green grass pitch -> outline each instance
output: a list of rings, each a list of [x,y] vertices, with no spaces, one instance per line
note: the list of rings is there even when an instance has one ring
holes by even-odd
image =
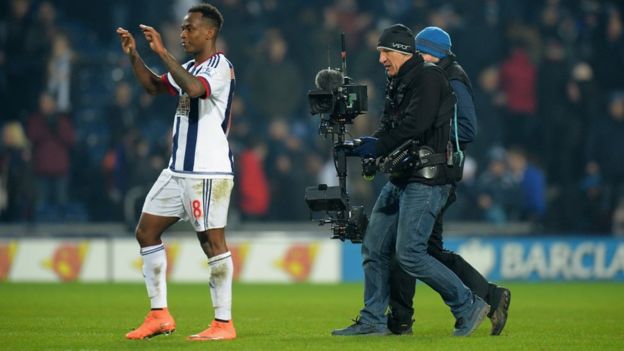
[[[177,331],[169,336],[159,336],[150,340],[132,341],[123,339],[126,332],[139,325],[149,307],[144,286],[139,284],[30,284],[0,283],[0,350],[286,350],[620,350],[624,350],[624,283],[574,283],[506,284],[513,291],[509,322],[500,337],[489,337],[490,323],[487,319],[472,336],[467,338],[451,338],[453,318],[439,296],[424,284],[418,284],[415,301],[416,321],[412,336],[360,337],[331,337],[331,329],[347,326],[362,306],[363,284],[313,285],[306,284],[278,285],[234,284],[234,319],[238,334],[238,340],[214,342],[187,342],[184,337],[207,327],[212,318],[208,285],[186,284],[169,284],[169,305],[177,323]]]

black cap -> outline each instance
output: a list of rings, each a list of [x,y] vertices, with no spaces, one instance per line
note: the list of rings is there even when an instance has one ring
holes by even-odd
[[[414,34],[410,29],[402,24],[394,24],[384,30],[379,39],[377,49],[384,49],[401,52],[409,54],[414,54]]]

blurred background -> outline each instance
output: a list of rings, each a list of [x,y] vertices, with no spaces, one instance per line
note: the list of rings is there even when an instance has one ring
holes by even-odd
[[[328,228],[315,229],[302,196],[307,185],[337,183],[330,142],[318,135],[319,117],[310,115],[306,94],[314,87],[315,72],[327,66],[340,67],[340,33],[346,33],[348,73],[356,82],[368,85],[369,112],[357,118],[350,131],[353,137],[371,133],[378,126],[385,78],[375,47],[381,29],[400,21],[416,33],[430,24],[443,28],[452,35],[452,49],[472,80],[479,125],[477,141],[469,146],[464,178],[459,185],[458,200],[445,215],[449,234],[607,236],[624,234],[624,5],[619,1],[569,0],[477,0],[471,1],[399,0],[371,1],[340,0],[290,1],[264,0],[213,0],[225,19],[218,45],[235,67],[237,79],[230,144],[236,160],[236,186],[232,198],[228,227],[235,231],[281,230],[287,233],[302,230],[328,232]],[[0,238],[45,235],[122,235],[131,239],[146,193],[169,160],[172,118],[177,98],[147,95],[135,80],[127,58],[122,54],[115,28],[129,28],[147,65],[160,74],[165,68],[148,47],[137,26],[142,23],[159,29],[169,51],[182,63],[187,60],[179,42],[180,23],[194,0],[72,1],[0,0]],[[370,209],[386,177],[379,173],[373,181],[363,181],[359,162],[353,160],[349,167],[349,189],[353,203]]]

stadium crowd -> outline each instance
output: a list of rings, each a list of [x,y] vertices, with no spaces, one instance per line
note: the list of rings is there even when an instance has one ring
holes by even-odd
[[[453,38],[452,49],[472,80],[479,125],[477,141],[469,145],[463,181],[459,184],[458,201],[447,213],[449,220],[471,220],[502,224],[517,220],[531,222],[540,231],[624,232],[624,82],[624,6],[618,1],[576,0],[518,1],[506,0],[447,1],[425,0],[388,0],[384,1],[322,0],[302,2],[267,0],[213,0],[226,19],[218,46],[236,66],[237,84],[230,141],[237,167],[233,209],[243,221],[296,221],[310,218],[303,196],[306,185],[337,183],[330,141],[318,135],[319,118],[310,115],[306,96],[319,69],[340,66],[339,33],[346,33],[348,75],[368,86],[369,112],[355,120],[351,135],[366,135],[378,123],[385,77],[376,49],[380,29],[399,21],[417,32],[428,25],[443,27]],[[176,99],[146,95],[132,79],[131,67],[122,56],[114,29],[120,26],[137,31],[142,22],[160,30],[167,46],[178,60],[185,60],[179,42],[179,24],[192,0],[146,0],[97,2],[2,0],[0,4],[0,222],[125,221],[134,225],[146,192],[168,162],[172,120]],[[349,163],[349,186],[352,199],[370,209],[384,177],[380,173],[371,183],[362,179],[358,161]],[[138,39],[139,51],[149,50],[144,41]],[[162,72],[158,61],[146,62]]]

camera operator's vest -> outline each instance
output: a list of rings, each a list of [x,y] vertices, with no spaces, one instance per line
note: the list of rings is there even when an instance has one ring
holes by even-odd
[[[467,75],[461,66],[457,63],[454,55],[449,55],[436,64],[444,71],[449,82],[455,80],[461,82],[467,89],[473,102],[474,100],[474,95],[471,82]],[[477,120],[472,120],[463,115],[458,113],[457,118],[457,123],[459,127],[457,131],[458,140],[461,146],[463,150],[467,144],[473,142],[476,137],[477,125]],[[451,134],[452,138],[454,139],[455,130],[452,127]],[[466,133],[467,130],[473,133]]]
[[[477,119],[476,115],[471,117],[459,110],[459,100],[457,108],[451,121],[450,146],[454,151],[449,153],[453,156],[453,168],[450,170],[453,175],[452,177],[457,181],[461,180],[463,175],[464,153],[469,143],[473,142],[476,137],[477,129]],[[470,95],[470,99],[474,102],[474,96],[471,82],[462,67],[457,63],[454,55],[450,54],[444,58],[437,64],[445,73],[449,82],[455,80],[461,82],[467,89]]]

